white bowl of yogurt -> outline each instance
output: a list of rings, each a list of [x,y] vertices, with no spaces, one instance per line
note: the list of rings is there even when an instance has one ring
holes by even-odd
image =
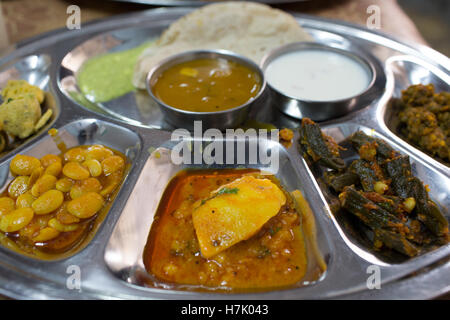
[[[374,65],[360,54],[339,48],[317,43],[303,42],[289,44],[278,48],[264,57],[261,64],[268,85],[273,93],[274,104],[285,113],[296,118],[308,117],[316,121],[322,121],[341,116],[358,108],[360,100],[367,101],[367,97],[370,93],[376,78],[376,73]]]

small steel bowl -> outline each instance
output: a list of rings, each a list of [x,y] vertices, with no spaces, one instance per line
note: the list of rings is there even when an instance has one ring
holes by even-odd
[[[292,117],[299,119],[307,117],[315,121],[323,121],[342,116],[350,112],[366,106],[376,98],[379,92],[374,86],[377,78],[377,72],[373,63],[361,53],[356,54],[357,50],[353,47],[351,52],[345,49],[313,42],[299,42],[285,45],[277,48],[267,54],[261,61],[260,65],[264,72],[272,61],[278,57],[287,53],[302,50],[321,50],[334,52],[342,54],[355,60],[365,67],[371,78],[370,82],[365,90],[357,95],[339,100],[329,100],[325,101],[301,99],[284,94],[271,86],[269,82],[266,83],[270,89],[273,104],[279,108],[282,112]]]
[[[166,121],[176,127],[193,130],[194,125],[194,121],[202,121],[202,129],[215,128],[222,130],[236,127],[244,122],[252,106],[260,104],[262,95],[266,87],[265,77],[263,72],[258,65],[251,60],[230,51],[222,50],[198,50],[196,51],[188,51],[180,54],[174,55],[162,61],[152,68],[147,75],[146,82],[146,87],[149,94],[157,103],[165,117]],[[249,68],[257,73],[261,80],[261,86],[259,91],[255,97],[244,104],[228,110],[213,112],[196,112],[181,110],[168,105],[156,97],[152,90],[161,73],[173,66],[181,63],[197,59],[206,59],[210,59],[219,58],[234,61]]]

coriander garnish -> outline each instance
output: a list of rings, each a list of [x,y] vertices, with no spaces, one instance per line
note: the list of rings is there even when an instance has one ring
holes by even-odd
[[[212,199],[220,195],[227,194],[237,194],[239,190],[238,188],[231,188],[225,187],[221,189],[216,193],[216,194],[208,198],[201,201],[201,205],[203,205],[207,201]]]

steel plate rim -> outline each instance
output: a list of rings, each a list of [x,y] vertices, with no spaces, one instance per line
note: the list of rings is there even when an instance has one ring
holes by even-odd
[[[392,41],[399,43],[404,46],[408,47],[410,49],[426,56],[427,51],[438,58],[438,60],[443,60],[444,57],[446,64],[438,63],[443,66],[448,64],[448,58],[444,56],[438,52],[426,46],[415,44],[409,45],[401,41],[392,40],[390,35],[385,35],[381,32],[366,31],[359,26],[349,23],[344,23],[339,21],[338,25],[347,25],[351,28],[356,28],[357,30],[376,34],[381,33],[377,35],[383,38],[387,38]],[[119,17],[113,17],[112,21],[120,20],[131,17],[135,16],[145,16],[150,14],[154,14],[167,12],[184,11],[184,13],[188,13],[192,9],[196,8],[158,8],[156,9],[150,9],[143,12],[126,14],[122,15]],[[333,20],[294,13],[294,17],[296,17],[312,21],[321,21],[328,24],[333,23]],[[113,123],[126,128],[137,128],[133,125],[129,124],[125,124],[121,121],[116,119],[111,119],[103,115],[98,119]],[[96,28],[100,23],[101,25],[102,20],[93,21],[90,25],[92,25],[92,30],[88,30],[87,34],[94,34],[100,32]],[[34,42],[33,37],[24,42],[23,46],[18,46],[18,52],[26,52],[27,44],[31,46]],[[77,115],[82,116],[80,115],[86,114],[90,117],[92,117],[92,114],[96,114],[91,111],[85,110],[80,110],[80,108],[71,106],[70,109],[77,109]],[[60,30],[49,31],[50,37],[56,36],[57,39],[59,34],[61,35],[68,31],[64,29],[58,29]],[[8,61],[7,57],[14,57],[14,53],[0,59],[0,64],[4,64]],[[145,128],[138,128],[137,131],[145,133],[158,130],[154,130]],[[94,292],[94,297],[102,297],[107,298],[107,297],[98,292]],[[146,145],[145,141],[142,147],[144,153]],[[167,296],[170,298],[170,294],[163,294],[162,297]],[[61,94],[59,88],[54,91]],[[128,296],[124,293],[117,296]],[[37,139],[32,145],[41,140]],[[47,37],[47,35],[42,35],[43,39]],[[59,123],[58,119],[54,124]],[[59,40],[63,40],[67,37],[62,37],[64,38]],[[0,288],[3,293],[4,289]],[[41,36],[37,36],[38,40]],[[383,131],[380,133],[385,134]],[[110,20],[109,18],[104,20]],[[428,56],[427,59],[431,59]],[[275,291],[276,294],[279,291]],[[262,297],[266,296],[266,293]],[[152,298],[147,296],[146,298]],[[232,296],[228,298],[234,298]]]

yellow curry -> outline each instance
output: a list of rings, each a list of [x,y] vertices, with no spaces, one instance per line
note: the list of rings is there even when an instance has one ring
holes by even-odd
[[[255,97],[261,89],[261,80],[258,74],[249,68],[231,60],[221,59],[198,59],[175,65],[162,72],[152,89],[155,96],[169,106],[186,111],[199,112],[213,112],[226,110],[234,108],[244,104]]]
[[[54,254],[67,254],[76,249],[87,237],[89,232],[96,228],[101,219],[105,216],[125,176],[128,164],[125,156],[119,152],[101,145],[75,147],[64,151],[61,155],[48,154],[39,159],[29,155],[15,155],[10,164],[10,170],[14,178],[0,196],[0,242],[7,247],[42,258],[52,258]]]
[[[225,170],[197,170],[183,171],[172,179],[163,195],[155,217],[144,252],[143,260],[147,271],[161,280],[169,283],[228,289],[265,289],[293,285],[304,279],[308,268],[307,245],[302,232],[300,215],[297,211],[292,198],[280,185],[278,180],[272,175],[262,175],[259,170],[247,169]]]

